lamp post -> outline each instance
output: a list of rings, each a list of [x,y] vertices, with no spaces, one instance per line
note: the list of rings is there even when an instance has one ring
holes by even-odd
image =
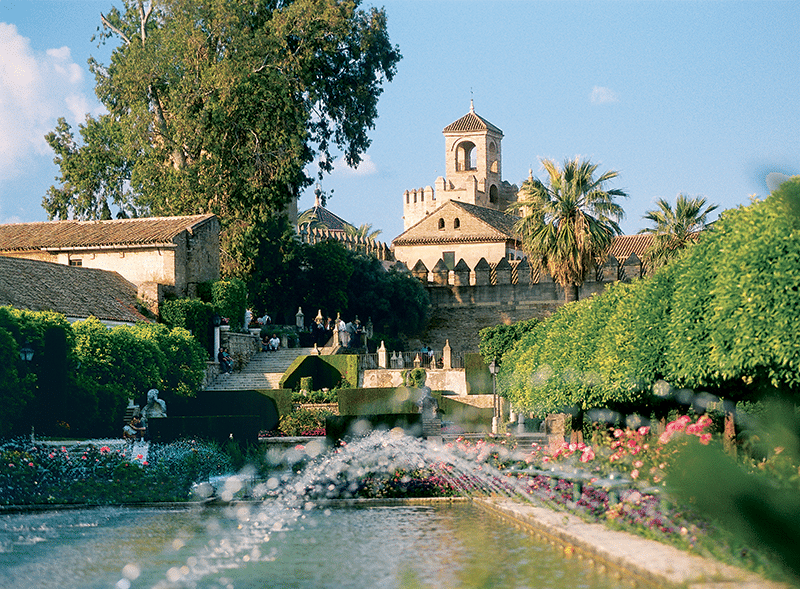
[[[499,370],[499,364],[496,359],[493,359],[489,366],[489,370],[492,375],[493,414],[492,423],[492,433],[497,434],[499,430],[500,413],[499,408],[499,401],[496,390],[496,376]]]

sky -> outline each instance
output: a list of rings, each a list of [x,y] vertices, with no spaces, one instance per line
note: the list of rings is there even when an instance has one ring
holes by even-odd
[[[532,1],[516,0],[480,1],[391,0],[373,3],[386,9],[390,38],[402,54],[394,80],[384,85],[369,149],[357,170],[337,160],[334,172],[323,180],[321,188],[331,196],[327,208],[356,226],[370,223],[387,243],[403,232],[402,192],[434,184],[436,177],[445,175],[444,128],[468,112],[473,99],[476,113],[503,130],[502,169],[504,179],[520,186],[530,173],[543,178],[542,158],[563,161],[578,155],[620,175],[609,187],[624,189],[630,197],[621,202],[627,214],[621,229],[629,235],[649,225],[642,217],[660,197],[673,203],[678,193],[704,197],[722,210],[748,204],[752,195],[767,196],[766,174],[800,175],[800,2],[793,1]],[[73,127],[101,111],[87,63],[90,55],[107,64],[112,47],[91,41],[103,14],[116,4],[113,0],[0,0],[0,223],[48,220],[40,202],[59,172],[44,138],[62,115]],[[298,206],[301,211],[314,205],[313,186],[302,194]]]

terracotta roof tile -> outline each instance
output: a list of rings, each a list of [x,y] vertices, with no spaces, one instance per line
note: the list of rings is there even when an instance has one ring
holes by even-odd
[[[135,309],[137,288],[117,273],[96,269],[75,267],[40,261],[0,256],[0,304],[35,311],[49,310],[61,313],[70,318],[85,318],[92,316],[105,320],[133,323],[147,319]]]
[[[502,135],[503,133],[500,129],[472,111],[444,128],[443,133],[458,132],[483,131],[489,130]]]
[[[640,260],[643,260],[645,252],[652,242],[653,234],[637,234],[635,235],[624,235],[615,237],[610,250],[609,254],[614,256],[618,262],[623,263],[629,258],[631,254],[635,253]]]
[[[166,244],[171,242],[177,235],[186,230],[193,232],[195,228],[213,218],[215,215],[196,215],[194,216],[159,217],[98,221],[73,221],[75,220],[0,225],[0,251],[22,251],[46,249],[63,249],[76,248]]]

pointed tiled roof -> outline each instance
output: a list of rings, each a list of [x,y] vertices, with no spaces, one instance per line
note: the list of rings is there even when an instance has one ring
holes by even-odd
[[[412,245],[442,243],[457,243],[494,242],[519,239],[513,227],[516,219],[500,211],[457,201],[449,200],[393,240],[392,245]],[[446,207],[455,207],[483,222],[480,230],[441,231],[435,225],[438,214]]]
[[[145,245],[161,245],[170,244],[175,237],[185,230],[191,233],[199,226],[215,218],[215,215],[196,215],[192,216],[160,217],[96,221],[77,221],[73,220],[0,225],[0,251],[56,250],[61,249]]]
[[[470,112],[444,128],[443,133],[447,133],[481,131],[491,131],[496,133],[503,134],[501,130],[474,112],[474,108],[471,103]]]
[[[298,228],[307,225],[316,228],[324,228],[330,231],[334,231],[345,232],[347,227],[353,227],[352,225],[340,217],[320,205],[315,206],[303,212],[298,216],[297,223]]]
[[[29,259],[0,256],[0,305],[9,305],[15,308],[36,311],[48,310],[58,312],[72,319],[82,319],[94,316],[101,320],[130,323],[147,320],[136,308],[137,288],[115,272],[89,268],[75,267]]]

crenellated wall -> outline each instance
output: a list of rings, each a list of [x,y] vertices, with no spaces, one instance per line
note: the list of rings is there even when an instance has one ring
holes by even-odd
[[[525,319],[546,317],[564,304],[564,290],[543,270],[532,272],[526,260],[513,261],[501,260],[491,265],[484,257],[471,269],[462,259],[453,271],[448,271],[442,262],[429,271],[421,261],[411,269],[411,273],[426,284],[432,307],[431,320],[422,341],[438,350],[448,339],[454,351],[477,351],[480,329],[504,323],[509,324]],[[579,298],[583,299],[600,292],[611,282],[628,281],[642,276],[642,263],[634,253],[622,263],[610,255],[603,267],[591,272],[579,290]]]

